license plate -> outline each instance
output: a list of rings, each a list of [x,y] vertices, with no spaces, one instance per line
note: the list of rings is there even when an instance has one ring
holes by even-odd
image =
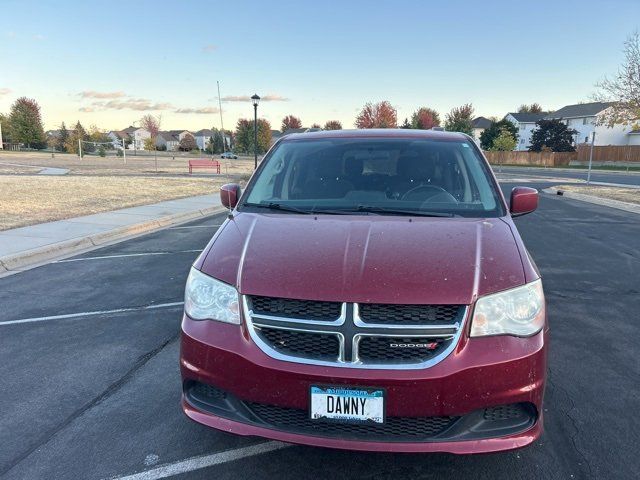
[[[384,420],[384,393],[383,389],[330,387],[311,386],[310,393],[310,419],[315,420],[329,420],[356,423],[375,423],[382,424]]]

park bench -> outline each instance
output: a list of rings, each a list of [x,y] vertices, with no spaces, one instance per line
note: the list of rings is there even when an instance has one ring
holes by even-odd
[[[193,168],[212,168],[216,169],[216,173],[219,174],[221,173],[221,168],[220,170],[221,165],[219,161],[215,160],[203,159],[195,159],[193,160],[189,160],[188,164],[189,166],[189,173],[191,174]]]

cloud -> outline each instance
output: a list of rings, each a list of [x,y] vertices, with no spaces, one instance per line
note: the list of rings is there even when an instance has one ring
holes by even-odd
[[[228,96],[222,97],[221,101],[228,102],[250,102],[251,100],[250,96],[247,95],[243,96]],[[260,102],[266,101],[264,102],[275,101],[288,101],[290,99],[277,94],[268,94],[260,98]]]
[[[41,41],[45,39],[46,37],[44,35],[40,34],[35,34],[37,35],[33,35],[33,39],[39,41]]]
[[[0,88],[0,97],[1,97],[10,93],[11,93],[11,90],[8,88]]]
[[[83,112],[94,112],[95,110],[95,108],[91,107],[82,107],[78,109],[80,110],[78,111]]]
[[[215,107],[204,107],[202,108],[180,108],[174,111],[176,113],[187,114],[210,114],[219,113],[219,109]]]
[[[106,99],[122,98],[126,96],[124,92],[120,91],[114,92],[109,92],[87,91],[79,92],[79,96],[82,98]]]
[[[212,52],[217,50],[218,47],[216,45],[210,44],[206,44],[202,49],[203,52],[208,53]]]
[[[137,98],[139,99],[114,100],[93,102],[92,106],[99,110],[123,110],[148,111],[168,110],[174,108],[170,103],[163,102],[159,103],[154,103],[147,99]]]

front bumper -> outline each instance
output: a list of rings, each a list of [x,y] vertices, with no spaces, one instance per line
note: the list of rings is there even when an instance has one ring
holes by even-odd
[[[475,453],[499,451],[523,447],[539,437],[542,430],[542,404],[546,366],[546,331],[529,338],[502,336],[468,339],[463,336],[455,351],[437,365],[424,370],[370,370],[316,366],[275,360],[258,349],[242,326],[206,321],[194,321],[184,316],[181,349],[181,368],[185,390],[182,403],[184,411],[191,419],[209,426],[240,435],[254,435],[294,443],[345,449],[379,451]],[[460,419],[447,430],[423,438],[404,435],[346,434],[337,435],[307,428],[293,428],[272,419],[277,417],[252,416],[245,410],[247,406],[260,405],[297,415],[308,409],[309,385],[336,385],[386,388],[386,417],[404,421],[415,419],[426,420],[448,418]],[[482,422],[482,413],[491,407],[520,405],[522,415],[506,423],[490,425]],[[189,391],[197,383],[211,386],[225,395],[223,408],[213,402],[202,402]]]

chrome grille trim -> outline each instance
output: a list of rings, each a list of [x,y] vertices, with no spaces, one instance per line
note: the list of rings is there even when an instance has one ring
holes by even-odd
[[[274,316],[254,313],[251,309],[249,296],[242,294],[242,311],[250,336],[256,345],[268,356],[278,360],[302,364],[333,367],[372,369],[405,370],[429,368],[439,363],[453,352],[460,340],[469,312],[469,307],[465,306],[460,322],[447,325],[389,325],[364,323],[358,317],[358,303],[342,303],[340,318],[332,321],[324,321]],[[412,363],[364,363],[358,359],[358,343],[364,336],[381,337],[440,338],[449,340],[450,344],[442,351],[427,361]],[[339,341],[339,358],[335,361],[320,360],[285,354],[276,350],[263,340],[257,332],[258,328],[271,328],[309,333],[336,335]],[[346,345],[350,341],[351,361],[346,359]],[[348,305],[353,307],[352,318],[348,318]],[[345,336],[347,330],[352,333]]]

